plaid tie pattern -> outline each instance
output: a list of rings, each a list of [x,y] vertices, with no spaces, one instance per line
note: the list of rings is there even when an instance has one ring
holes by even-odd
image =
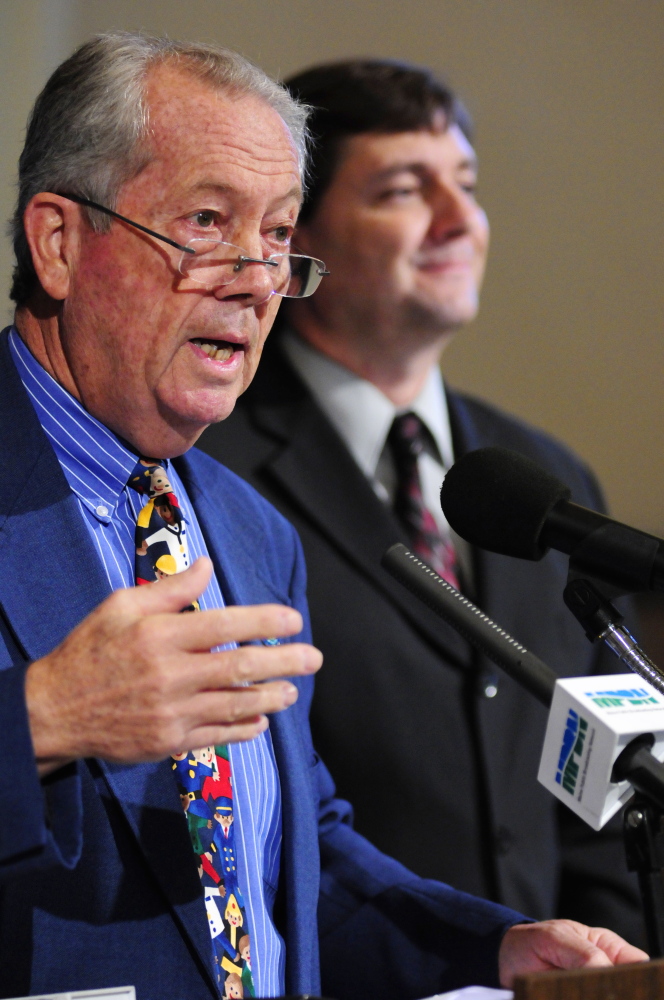
[[[231,765],[227,746],[209,746],[172,755],[172,768],[185,814],[202,884],[218,982],[223,984],[225,998],[255,997],[251,967],[250,935],[243,896],[238,881]],[[189,564],[186,537],[186,524],[164,467],[157,459],[139,459],[128,483],[130,488],[150,499],[138,512],[135,539],[137,585],[149,583],[186,569]],[[199,606],[196,600],[183,611],[199,611]]]
[[[387,441],[392,453],[397,474],[397,486],[394,503],[394,511],[406,530],[413,551],[440,576],[457,589],[460,589],[455,549],[450,539],[442,536],[434,518],[424,502],[418,466],[418,459],[424,448],[426,436],[429,432],[418,416],[411,411],[394,417]]]

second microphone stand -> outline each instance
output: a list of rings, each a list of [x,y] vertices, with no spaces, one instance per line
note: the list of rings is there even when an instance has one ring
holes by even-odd
[[[664,765],[655,758],[651,751],[655,741],[653,734],[645,734],[631,741],[620,754],[613,767],[612,778],[614,782],[629,781],[637,793],[626,805],[623,820],[623,835],[628,869],[637,873],[643,908],[649,951],[652,958],[664,957]],[[599,585],[590,579],[576,576],[570,562],[570,578],[563,594],[565,602],[580,623],[591,642],[602,641],[633,671],[645,679],[653,687],[664,695],[664,674],[640,648],[623,624],[623,616],[602,592]]]

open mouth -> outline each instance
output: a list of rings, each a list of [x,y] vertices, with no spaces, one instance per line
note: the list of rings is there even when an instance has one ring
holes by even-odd
[[[236,351],[242,351],[244,347],[240,344],[223,341],[212,341],[201,338],[193,338],[190,342],[195,345],[207,355],[211,360],[220,361],[226,361],[230,359]]]

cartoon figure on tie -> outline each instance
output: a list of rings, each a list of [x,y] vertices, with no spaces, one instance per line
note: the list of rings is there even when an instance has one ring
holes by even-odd
[[[200,857],[208,851],[213,836],[213,824],[209,807],[203,798],[202,787],[203,783],[212,772],[210,767],[200,763],[195,754],[187,752],[172,754],[172,769],[176,775],[180,799],[186,817],[190,835],[195,852]],[[200,756],[204,751],[196,751]],[[212,884],[217,884],[219,879]]]
[[[250,939],[249,935],[243,935],[239,941],[239,949],[241,961],[243,962],[241,979],[244,993],[245,996],[254,996],[253,983],[253,979],[251,970]]]
[[[216,802],[213,813],[214,831],[212,838],[212,844],[214,851],[219,856],[224,883],[229,893],[238,893],[238,879],[235,840],[233,826],[233,807],[232,800],[222,796]]]
[[[214,746],[210,745],[193,751],[191,755],[198,765],[198,773],[202,785],[206,779],[214,775],[216,768],[216,755]]]
[[[242,927],[244,922],[242,910],[235,894],[231,893],[228,899],[224,915],[225,922],[229,929],[229,935],[231,944],[233,948],[237,948],[237,944],[238,940],[237,936],[238,928]]]
[[[225,975],[224,988],[234,997],[255,997],[250,958],[250,936],[244,909],[244,902],[238,879],[234,824],[233,784],[229,752],[226,746],[206,746],[191,751],[172,754],[172,765],[195,853],[205,901],[208,923],[213,943],[218,981]]]
[[[231,769],[227,746],[216,746],[214,750],[214,773],[204,781],[202,786],[203,798],[207,801],[211,801],[213,805],[221,796],[233,800]]]
[[[136,581],[138,585],[155,581],[182,571],[188,567],[188,557],[184,537],[186,533],[185,522],[176,496],[173,491],[165,469],[156,459],[140,459],[129,480],[129,487],[140,494],[149,496],[147,504],[140,510],[137,519],[135,540],[136,548]],[[193,602],[186,610],[199,610],[198,602]]]
[[[154,563],[156,578],[159,579],[163,579],[176,573],[177,569],[176,562],[173,556],[168,553],[158,557]]]
[[[227,1000],[238,1000],[238,998],[243,998],[244,995],[242,982],[240,977],[235,973],[230,973],[225,980],[225,986],[224,997]]]

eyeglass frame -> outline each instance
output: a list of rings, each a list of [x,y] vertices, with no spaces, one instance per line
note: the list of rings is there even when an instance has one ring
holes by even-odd
[[[69,193],[56,192],[60,196],[80,205],[97,210],[111,217],[119,220],[173,247],[178,250],[195,256],[196,252],[193,248],[183,245],[136,222],[107,207],[81,196]],[[279,263],[268,258],[255,258],[240,254],[237,263],[257,263],[277,267]],[[326,276],[331,273],[326,269],[319,272],[320,277]],[[209,241],[222,244],[226,241]],[[294,256],[289,253],[281,256]],[[315,257],[310,260],[317,260]],[[225,244],[230,246],[234,244]]]

